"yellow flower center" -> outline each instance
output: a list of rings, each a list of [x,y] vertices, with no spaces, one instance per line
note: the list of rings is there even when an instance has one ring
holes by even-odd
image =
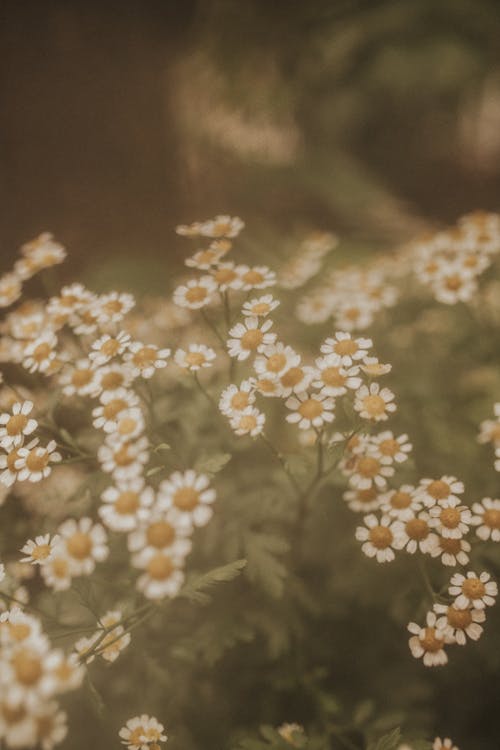
[[[21,704],[18,706],[10,706],[6,703],[1,706],[1,713],[5,721],[9,725],[13,725],[18,723],[24,719],[26,715],[26,710]]]
[[[188,365],[193,366],[202,366],[205,362],[205,355],[200,352],[188,352],[186,355],[186,361]]]
[[[88,534],[78,531],[66,540],[66,546],[69,554],[76,559],[82,560],[90,556],[92,548],[92,541]]]
[[[12,472],[16,474],[17,470],[15,467],[15,463],[20,459],[19,454],[17,449],[12,451],[7,455],[7,459],[6,460],[8,469]]]
[[[378,525],[370,529],[369,534],[369,538],[374,547],[378,549],[383,549],[388,548],[391,544],[393,540],[393,535],[390,529],[384,526]]]
[[[157,352],[155,348],[146,346],[134,353],[132,360],[135,365],[141,368],[144,368],[149,366],[155,362],[157,358]]]
[[[286,388],[292,388],[302,381],[304,374],[304,370],[300,367],[293,367],[288,370],[282,375],[281,380],[282,385]]]
[[[428,494],[436,500],[444,499],[448,497],[451,491],[449,484],[442,480],[434,480],[428,485],[427,490]]]
[[[415,518],[408,521],[406,524],[405,528],[408,535],[411,539],[418,541],[425,539],[429,533],[429,527],[426,521],[422,519]]]
[[[150,577],[155,580],[164,580],[170,577],[174,570],[174,565],[170,557],[161,553],[157,553],[152,557],[147,566],[147,571]]]
[[[461,610],[454,607],[450,606],[447,611],[447,618],[448,622],[451,626],[455,628],[464,629],[469,626],[472,622],[472,616],[471,611],[467,609]]]
[[[441,548],[443,552],[450,554],[455,555],[459,553],[461,549],[461,540],[457,538],[458,539],[444,537],[440,537],[439,543]]]
[[[323,406],[321,402],[313,398],[309,398],[302,402],[297,410],[304,419],[312,420],[322,415],[323,411]]]
[[[251,415],[243,415],[240,420],[239,424],[239,428],[247,432],[251,432],[257,425],[257,420],[255,416],[250,414]]]
[[[409,493],[402,491],[395,491],[391,497],[390,502],[392,507],[399,510],[404,509],[410,506],[412,501],[412,497]]]
[[[44,560],[50,555],[51,549],[50,544],[39,544],[34,547],[31,553],[32,560]]]
[[[76,387],[81,387],[86,385],[91,381],[93,376],[93,372],[89,369],[79,369],[81,370],[76,370],[72,373],[71,380],[72,384]]]
[[[117,466],[127,466],[131,464],[135,460],[134,455],[130,452],[128,443],[118,449],[114,454],[114,461]]]
[[[436,629],[428,626],[425,630],[423,638],[420,638],[421,644],[425,651],[434,653],[440,650],[444,646],[444,641],[436,636]]]
[[[42,343],[36,347],[33,353],[33,359],[39,363],[46,359],[50,354],[52,350],[50,345],[47,343]]]
[[[9,629],[9,634],[12,640],[19,642],[24,640],[30,636],[31,632],[31,628],[28,624],[20,622],[22,623],[9,623],[8,627]]]
[[[219,284],[226,284],[231,282],[237,277],[237,273],[233,269],[227,268],[221,268],[215,272],[214,277],[215,281]]]
[[[262,342],[263,338],[263,332],[259,329],[252,329],[245,332],[241,338],[241,345],[243,349],[248,350],[256,350]]]
[[[380,469],[380,464],[378,460],[372,457],[365,456],[359,459],[356,466],[358,473],[365,477],[373,478],[377,475]]]
[[[129,417],[125,417],[119,421],[118,426],[118,433],[123,436],[131,435],[136,429],[138,424],[136,419]]]
[[[334,352],[341,356],[351,356],[358,351],[358,345],[354,340],[350,339],[345,339],[336,342],[334,346]]]
[[[175,540],[175,530],[172,525],[165,521],[159,521],[151,524],[148,528],[146,535],[148,544],[156,548],[160,549],[169,545]]]
[[[120,373],[115,371],[106,373],[101,379],[101,383],[102,387],[106,390],[111,390],[116,388],[122,385],[124,381],[124,376]]]
[[[40,454],[36,448],[29,452],[26,458],[26,465],[30,472],[36,472],[43,471],[46,467],[49,462],[50,455],[46,450]]]
[[[207,296],[208,292],[206,288],[202,286],[195,286],[188,289],[185,294],[186,300],[190,303],[195,303],[202,302]]]
[[[124,490],[119,496],[115,502],[114,507],[117,513],[124,515],[130,514],[135,512],[139,506],[139,494],[136,492]]]
[[[43,670],[40,659],[35,655],[28,651],[21,651],[14,656],[12,661],[17,680],[17,681],[26,686],[31,686],[37,683],[42,675]]]
[[[56,558],[52,563],[52,571],[54,576],[61,579],[66,577],[68,573],[68,564],[66,560],[62,558]]]
[[[173,499],[174,505],[179,509],[185,511],[191,511],[199,504],[199,493],[192,487],[182,487],[175,492]]]
[[[440,520],[443,525],[447,528],[456,528],[459,524],[461,519],[461,515],[460,511],[455,508],[446,508],[441,511],[440,516]]]
[[[249,395],[247,392],[239,391],[232,396],[231,401],[231,407],[236,410],[243,410],[248,406],[249,402]]]
[[[492,529],[500,529],[500,510],[489,509],[484,511],[483,520],[484,524]]]
[[[270,306],[269,304],[264,302],[259,302],[261,303],[257,303],[252,306],[251,311],[254,315],[263,315],[267,314],[270,310]]]
[[[267,361],[266,366],[267,370],[271,372],[275,373],[279,372],[286,366],[287,360],[285,355],[281,353],[277,353],[270,356]]]
[[[335,387],[340,387],[344,386],[347,378],[340,373],[340,368],[332,366],[326,368],[321,371],[321,377],[325,385]]]
[[[106,420],[111,420],[115,418],[119,413],[128,407],[128,403],[124,399],[116,398],[108,402],[103,408],[103,415]]]
[[[467,578],[462,585],[462,591],[464,595],[471,599],[480,599],[485,595],[486,591],[484,584],[477,578]]]
[[[120,347],[120,343],[116,339],[110,338],[104,342],[101,346],[100,350],[106,357],[110,357],[114,356],[119,353]]]
[[[18,435],[22,433],[28,423],[28,419],[25,415],[21,414],[17,414],[12,416],[11,416],[6,425],[7,434],[10,436]]]
[[[368,413],[370,417],[374,417],[379,416],[385,413],[386,405],[384,399],[380,396],[376,394],[372,394],[363,398],[363,410]]]
[[[394,439],[387,439],[380,442],[379,447],[380,452],[384,455],[393,457],[399,452],[400,448],[398,441]]]
[[[250,270],[244,274],[242,278],[245,283],[253,285],[259,284],[264,281],[264,275],[256,270]]]

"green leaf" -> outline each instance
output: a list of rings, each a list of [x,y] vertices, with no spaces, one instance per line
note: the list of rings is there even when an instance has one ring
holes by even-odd
[[[202,457],[196,462],[195,467],[196,471],[212,475],[216,474],[222,470],[230,460],[232,456],[228,453],[218,453],[208,457]]]
[[[226,565],[218,567],[204,574],[192,576],[179,593],[179,595],[197,603],[204,604],[209,603],[211,598],[204,590],[209,588],[218,583],[232,580],[238,576],[247,563],[246,559],[239,559]]]
[[[396,749],[402,738],[401,733],[399,728],[397,728],[382,737],[377,741],[370,744],[367,750],[396,750]]]
[[[284,581],[287,574],[286,566],[275,556],[284,553],[288,550],[288,542],[280,537],[264,533],[250,532],[244,535],[243,541],[245,553],[248,563],[246,574],[251,581],[259,585],[273,598],[281,597],[284,587]]]
[[[150,469],[146,472],[146,476],[149,477],[154,475],[158,473],[164,469],[166,467],[161,466],[157,466]]]

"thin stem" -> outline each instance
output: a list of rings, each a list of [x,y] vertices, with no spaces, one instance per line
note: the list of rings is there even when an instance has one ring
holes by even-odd
[[[226,341],[220,333],[216,326],[213,322],[209,317],[203,307],[200,311],[202,316],[204,320],[207,325],[217,338],[222,345],[225,350],[226,348]]]
[[[199,379],[197,372],[193,372],[194,381],[199,389],[215,409],[220,413],[216,402],[209,392],[204,387]]]
[[[419,556],[417,560],[418,565],[420,573],[424,583],[426,589],[428,593],[433,600],[436,600],[437,594],[434,590],[431,582],[429,577],[424,558]]]
[[[282,467],[284,472],[292,485],[299,497],[302,492],[301,488],[293,474],[289,470],[284,457],[276,447],[272,443],[269,439],[264,433],[260,433],[259,437],[262,441],[270,450],[279,462]]]

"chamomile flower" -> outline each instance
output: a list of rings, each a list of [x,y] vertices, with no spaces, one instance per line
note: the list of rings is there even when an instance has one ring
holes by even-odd
[[[155,499],[155,494],[151,487],[145,487],[143,477],[137,477],[128,481],[121,482],[115,486],[111,486],[105,489],[101,496],[102,504],[97,511],[103,523],[114,532],[129,532],[137,528],[138,524],[148,518],[152,506]]]
[[[248,317],[242,322],[238,323],[228,331],[229,338],[227,344],[229,355],[236,358],[241,361],[258,352],[262,352],[266,347],[274,343],[276,339],[276,334],[269,331],[273,324],[271,320],[259,321],[258,317]]]
[[[277,732],[285,742],[295,747],[299,741],[301,744],[305,738],[304,728],[300,725],[296,723],[284,723],[277,728]]]
[[[396,540],[396,535],[399,529],[398,522],[393,520],[388,516],[382,516],[379,520],[374,514],[370,514],[364,518],[365,526],[361,526],[356,529],[355,538],[359,541],[363,542],[362,547],[363,553],[369,557],[375,557],[378,563],[383,563],[393,561],[396,557],[394,552]]]
[[[409,641],[409,647],[414,658],[422,658],[424,665],[428,667],[440,666],[448,663],[448,658],[444,648],[446,644],[452,642],[452,639],[446,634],[445,630],[437,625],[437,618],[435,612],[428,612],[426,618],[426,626],[422,627],[413,622],[409,623],[408,630],[412,635]]]
[[[340,396],[346,394],[348,389],[357,390],[363,382],[359,376],[359,367],[355,366],[346,368],[338,364],[338,356],[331,354],[316,359],[315,363],[317,370],[317,378],[313,383],[314,387],[318,388],[323,393],[328,396]]]
[[[231,384],[222,391],[219,401],[219,410],[226,416],[232,416],[243,411],[254,404],[255,400],[255,382],[252,378],[241,382],[239,386]]]
[[[266,266],[260,266],[250,267],[243,265],[237,266],[237,271],[241,281],[242,286],[241,288],[245,291],[249,291],[253,289],[264,289],[276,285],[276,273]]]
[[[478,438],[478,442],[483,444],[489,442],[493,443],[495,447],[500,446],[500,402],[494,404],[494,412],[496,419],[488,419],[481,422],[480,431]]]
[[[59,537],[56,535],[51,538],[50,534],[36,536],[34,540],[28,540],[21,550],[25,555],[25,557],[21,558],[21,562],[25,562],[40,565],[44,565],[51,556],[53,550],[57,545],[59,541]]]
[[[114,662],[125,648],[130,644],[131,636],[125,629],[121,623],[122,619],[122,613],[118,610],[109,611],[100,618],[100,624],[109,630],[99,644],[99,653],[105,661]]]
[[[117,391],[121,391],[121,389],[128,389],[133,379],[132,372],[127,364],[119,362],[115,362],[98,368],[94,370],[94,379],[97,395],[101,394],[102,396],[107,395],[114,397]]]
[[[20,452],[21,447],[12,447],[5,453],[0,454],[0,483],[5,487],[11,487],[18,478],[19,471],[22,466],[22,462]]]
[[[459,750],[458,746],[454,745],[452,739],[448,738],[441,739],[440,737],[436,737],[433,742],[432,750]]]
[[[334,419],[334,411],[335,403],[334,399],[321,393],[313,393],[301,392],[287,399],[285,405],[292,412],[286,416],[286,420],[292,424],[296,424],[301,429],[308,429],[312,427],[320,429],[326,424],[331,423]]]
[[[217,291],[217,285],[211,275],[206,275],[196,279],[192,279],[176,288],[173,295],[173,301],[177,306],[193,309],[199,309],[208,305],[211,301],[215,292]]]
[[[212,247],[205,249],[201,249],[192,256],[185,260],[185,266],[192,267],[202,270],[210,270],[215,265],[220,262],[221,258],[228,252],[224,248]]]
[[[368,377],[373,378],[379,377],[389,373],[392,369],[392,365],[387,363],[380,363],[376,357],[365,357],[363,362],[360,366],[360,368]]]
[[[60,526],[58,532],[70,563],[71,574],[74,576],[89,575],[94,571],[96,562],[101,562],[108,557],[107,535],[103,527],[99,524],[94,524],[90,518],[84,517],[78,520],[69,519]]]
[[[176,554],[172,551],[162,551],[146,548],[132,558],[133,565],[143,571],[137,581],[137,589],[143,593],[146,598],[155,600],[167,597],[171,598],[176,596],[183,584],[185,576],[183,571],[184,557]]]
[[[380,497],[379,493],[375,487],[371,487],[367,489],[358,489],[360,488],[346,490],[343,494],[343,498],[346,502],[351,511],[362,513],[360,512],[366,513],[370,511],[377,510],[380,506]]]
[[[473,515],[469,522],[473,525],[477,527],[476,534],[481,540],[486,541],[490,539],[494,542],[500,542],[500,499],[485,498],[479,502],[473,504],[472,509]]]
[[[33,433],[38,425],[36,420],[30,417],[34,405],[32,401],[14,402],[10,413],[4,413],[0,414],[0,445],[5,449],[22,445],[25,437]]]
[[[56,591],[63,591],[70,588],[72,580],[72,570],[69,557],[63,544],[57,544],[54,548],[50,556],[40,568],[42,577],[46,585]]]
[[[115,337],[109,334],[105,334],[93,342],[89,354],[89,358],[92,362],[94,367],[99,367],[106,364],[111,360],[124,354],[127,350],[130,344],[131,335],[121,330]]]
[[[232,261],[228,261],[217,264],[217,266],[210,271],[219,291],[224,292],[228,290],[237,290],[243,288],[243,282],[236,266]]]
[[[19,299],[22,293],[22,283],[20,277],[14,273],[8,273],[0,277],[0,308],[4,308],[9,306]]]
[[[56,451],[56,443],[53,439],[45,447],[38,444],[38,437],[27,445],[19,448],[17,452],[18,456],[16,463],[17,477],[19,481],[23,481],[38,482],[48,477],[52,470],[51,463],[56,463],[62,460],[61,454]]]
[[[68,366],[63,371],[59,377],[59,381],[63,388],[63,393],[67,396],[73,396],[73,395],[94,397],[98,395],[99,391],[99,387],[96,381],[96,372],[92,362],[88,359],[80,359]]]
[[[134,342],[129,345],[128,350],[124,356],[124,360],[128,363],[133,377],[141,377],[149,380],[155,373],[157,369],[161,369],[167,367],[167,361],[170,355],[170,349],[166,348],[161,349],[154,345],[147,345],[140,342]]]
[[[484,623],[486,615],[483,609],[468,608],[460,609],[452,605],[438,603],[434,603],[433,609],[438,617],[436,624],[454,642],[460,645],[466,645],[467,637],[474,641],[478,640],[483,632],[483,627],[478,623]]]
[[[460,538],[468,533],[471,520],[471,513],[469,508],[463,505],[459,505],[456,500],[441,501],[438,505],[430,507],[431,523],[443,538]]]
[[[260,297],[254,298],[244,303],[242,309],[242,314],[246,317],[264,317],[268,315],[278,307],[280,303],[279,300],[274,299],[271,294],[267,294]]]
[[[117,431],[118,423],[121,416],[127,412],[137,407],[139,400],[137,395],[133,391],[122,388],[112,392],[103,393],[100,398],[101,405],[92,409],[93,425],[96,429],[101,429],[109,433]]]
[[[388,478],[394,475],[394,469],[391,465],[385,464],[374,455],[367,453],[356,455],[355,459],[342,461],[341,466],[342,470],[349,478],[349,482],[351,486],[359,489],[368,489],[372,487],[376,487],[380,490],[386,487]]]
[[[145,714],[129,719],[124,727],[120,730],[119,735],[123,745],[127,746],[128,750],[153,750],[152,746],[166,741],[167,737],[164,733],[164,726],[154,717]]]
[[[45,373],[49,368],[51,364],[56,357],[57,338],[55,334],[50,330],[43,333],[37,338],[27,344],[25,348],[22,364],[30,373],[38,372]]]
[[[183,559],[190,553],[192,545],[191,540],[192,527],[190,519],[180,519],[175,508],[163,509],[159,507],[154,507],[149,514],[128,536],[128,549],[132,552],[140,552],[144,550],[171,552],[178,559]]]
[[[478,576],[472,571],[468,571],[465,576],[461,574],[457,573],[452,576],[448,591],[451,597],[455,597],[455,601],[454,605],[459,609],[465,609],[471,607],[478,609],[484,609],[485,607],[494,605],[498,590],[497,583],[491,580],[490,574],[483,571]]]
[[[396,489],[392,489],[380,496],[380,507],[384,514],[403,521],[410,519],[422,509],[422,505],[416,494],[414,486],[405,484]]]
[[[187,350],[179,349],[175,352],[174,359],[175,363],[181,368],[195,372],[203,368],[208,368],[212,366],[217,354],[212,348],[202,344],[189,344]]]
[[[66,654],[61,649],[54,649],[48,655],[46,661],[46,667],[48,679],[52,684],[53,691],[57,693],[67,692],[79,688],[85,676],[85,669],[74,653]]]
[[[388,419],[390,413],[396,411],[397,406],[393,403],[394,399],[394,393],[387,388],[380,389],[378,383],[372,383],[368,386],[364,385],[356,392],[354,408],[362,418],[373,421],[384,421]]]
[[[113,292],[102,295],[98,298],[97,305],[97,320],[100,326],[105,326],[120,322],[125,316],[135,305],[135,300],[132,294],[113,291]]]
[[[280,375],[276,381],[276,392],[272,394],[283,398],[287,398],[292,394],[298,394],[308,390],[313,382],[319,376],[316,368],[305,365],[299,363],[287,369]],[[259,391],[264,395],[271,395],[271,391],[266,392],[265,386],[269,379],[260,377],[257,386]]]
[[[128,480],[141,474],[144,466],[149,461],[149,454],[147,450],[148,442],[145,437],[134,440],[123,442],[117,441],[113,434],[107,436],[104,444],[98,449],[98,459],[104,472],[112,474],[116,481]]]
[[[42,638],[42,631],[40,621],[17,606],[0,614],[0,641],[3,646],[7,646],[22,643],[28,643],[32,640],[36,642]]]
[[[321,353],[328,355],[335,355],[338,364],[344,367],[349,367],[364,362],[372,345],[372,340],[367,338],[353,338],[350,333],[339,331],[331,338],[327,338],[321,346]]]
[[[446,537],[438,534],[433,540],[432,545],[429,551],[432,557],[440,557],[443,565],[450,567],[454,567],[458,565],[466,566],[469,561],[469,553],[471,549],[471,545],[466,539],[459,537]]]
[[[179,521],[187,523],[191,522],[196,526],[203,526],[207,524],[213,514],[212,505],[216,497],[215,490],[210,485],[209,478],[203,474],[197,474],[192,469],[184,472],[175,471],[168,479],[163,481],[159,486],[158,501],[159,507],[165,509],[174,508]]]
[[[415,514],[411,517],[405,517],[405,520],[400,519],[400,524],[395,535],[395,544],[398,549],[405,549],[408,553],[413,554],[419,550],[423,553],[427,553],[431,550],[435,540],[435,535],[432,530],[429,515],[425,510]]]
[[[412,445],[409,441],[407,433],[395,437],[392,431],[384,431],[374,436],[371,441],[371,450],[376,457],[383,463],[391,464],[392,463],[402,463],[407,460],[412,449]]]
[[[300,362],[300,355],[291,347],[280,342],[267,346],[262,349],[262,354],[256,357],[254,363],[254,368],[258,376],[262,378],[264,377],[277,378],[292,367],[296,367]]]
[[[233,413],[230,418],[230,425],[236,435],[240,436],[247,435],[251,437],[255,437],[263,432],[266,420],[265,415],[257,409],[251,406],[250,406],[241,411]]]
[[[245,226],[245,223],[238,217],[232,217],[228,215],[218,215],[214,218],[200,223],[195,224],[198,233],[202,236],[218,239],[219,238],[234,238],[238,236]]]
[[[418,484],[417,492],[423,503],[428,507],[445,502],[452,502],[459,504],[460,500],[458,496],[464,492],[464,484],[452,476],[443,476],[439,479],[422,479]]]

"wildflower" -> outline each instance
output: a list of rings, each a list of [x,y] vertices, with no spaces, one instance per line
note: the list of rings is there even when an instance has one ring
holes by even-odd
[[[184,559],[191,550],[191,543],[190,536],[192,531],[191,522],[180,518],[175,508],[171,507],[167,509],[162,508],[160,502],[160,507],[154,506],[147,517],[141,520],[141,523],[128,535],[128,547],[131,552],[139,552],[147,549],[151,551],[162,551],[173,554],[179,559]]]
[[[232,384],[225,388],[222,392],[219,401],[219,408],[222,413],[227,416],[232,416],[237,412],[242,412],[255,402],[255,384],[253,380],[246,380],[241,382],[239,386]]]
[[[415,487],[411,485],[402,485],[397,489],[393,489],[380,496],[380,507],[384,514],[403,521],[412,519],[415,514],[421,510],[422,506],[415,492]]]
[[[325,424],[332,422],[334,418],[334,408],[335,404],[334,399],[321,393],[310,394],[305,392],[301,392],[287,399],[285,406],[292,412],[285,417],[287,421],[298,425],[299,429],[308,429],[311,427],[318,429],[322,428]]]
[[[298,741],[302,741],[305,736],[304,728],[300,725],[296,723],[285,723],[280,726],[277,729],[278,734],[289,744],[296,746]]]
[[[407,433],[395,437],[392,431],[384,431],[374,436],[371,441],[370,448],[374,455],[383,463],[391,464],[392,463],[402,463],[407,460],[412,449],[412,444],[409,442]]]
[[[298,394],[307,390],[318,375],[317,371],[314,367],[306,366],[299,363],[289,368],[278,377],[276,391],[275,395],[286,398],[293,393]],[[271,395],[270,390],[266,393],[264,380],[260,379],[258,382],[258,389],[264,395]]]
[[[388,516],[382,516],[379,521],[375,515],[371,514],[364,518],[365,526],[361,526],[356,529],[355,538],[359,541],[363,542],[362,547],[362,551],[369,557],[375,557],[378,563],[383,563],[393,561],[395,557],[394,551],[397,531],[400,527]]]
[[[276,334],[268,331],[272,326],[272,321],[268,319],[261,323],[257,317],[246,317],[243,323],[238,323],[229,330],[229,337],[227,344],[229,355],[236,358],[241,361],[246,359],[252,354],[263,351],[265,347],[274,343],[276,339]]]
[[[495,542],[500,541],[500,499],[485,498],[480,502],[474,503],[472,507],[473,515],[470,520],[471,524],[478,527],[475,532],[481,540],[486,541],[490,539]]]
[[[22,363],[25,368],[31,373],[38,371],[42,373],[46,372],[49,368],[56,356],[57,336],[51,331],[46,331],[37,338],[27,344],[25,349]]]
[[[20,561],[40,565],[44,565],[51,555],[60,538],[56,535],[51,538],[50,534],[36,536],[34,540],[28,540],[21,550],[26,556]]]
[[[427,507],[431,507],[438,503],[440,504],[446,501],[458,504],[460,502],[458,495],[464,493],[464,487],[463,483],[452,476],[443,476],[439,479],[422,479],[418,485],[417,492],[422,501]]]
[[[107,436],[104,444],[98,449],[98,458],[104,472],[112,474],[116,481],[128,480],[141,474],[144,466],[149,461],[149,454],[146,449],[148,444],[147,439],[143,437],[136,440],[121,442],[117,442],[113,434]]]
[[[203,474],[197,474],[192,469],[184,472],[175,471],[168,479],[163,481],[159,486],[158,501],[159,507],[166,509],[175,508],[176,514],[181,522],[192,523],[196,526],[203,526],[207,524],[213,513],[211,506],[215,500],[216,493],[209,485],[209,478]]]
[[[459,538],[468,533],[471,520],[471,513],[469,508],[462,505],[458,505],[456,500],[450,500],[446,501],[441,501],[439,505],[434,506],[430,508],[431,522],[433,527],[437,529],[442,537],[447,538]]]
[[[185,259],[185,266],[192,267],[202,270],[210,270],[212,266],[216,265],[227,252],[224,248],[218,247],[208,247],[210,248],[199,250],[192,257]]]
[[[0,455],[0,483],[5,487],[11,487],[17,479],[21,464],[20,448],[12,447],[8,452]]]
[[[23,481],[38,482],[48,477],[52,470],[51,463],[62,461],[62,455],[56,451],[56,443],[53,439],[45,446],[39,446],[37,437],[26,446],[20,447],[17,451],[18,458],[15,463],[18,481]]]
[[[452,641],[460,645],[465,645],[468,637],[473,640],[478,640],[484,630],[480,624],[485,621],[485,614],[484,609],[469,608],[461,609],[455,606],[438,603],[434,603],[433,608],[434,612],[439,616],[436,624]]]
[[[231,427],[237,436],[249,435],[255,437],[263,432],[265,421],[265,415],[252,406],[249,406],[241,411],[231,415],[230,422]]]
[[[460,750],[457,746],[453,744],[453,741],[449,738],[442,739],[437,736],[434,740],[432,747],[432,750]]]
[[[79,688],[85,675],[85,670],[74,653],[66,655],[61,649],[51,650],[47,657],[46,664],[47,674],[49,683],[52,683],[52,689],[58,693],[65,692]]]
[[[440,535],[436,535],[432,542],[432,547],[428,550],[432,557],[440,556],[442,564],[449,567],[459,565],[466,565],[469,561],[469,553],[472,547],[466,539],[454,537],[445,537]]]
[[[480,429],[480,433],[478,437],[478,442],[483,443],[492,442],[495,447],[500,446],[500,402],[494,404],[494,412],[496,419],[493,420],[489,419],[481,422]]]
[[[278,300],[274,299],[271,293],[258,298],[254,298],[251,300],[244,303],[242,309],[242,314],[246,317],[264,317],[268,315],[278,307],[280,303]]]
[[[15,302],[22,295],[22,285],[20,277],[14,273],[8,273],[0,277],[0,308],[4,308],[9,306]]]
[[[361,370],[367,375],[372,378],[381,376],[389,373],[392,369],[392,364],[384,364],[380,363],[376,357],[365,357],[364,361],[360,366]]]
[[[100,524],[94,524],[90,518],[84,517],[78,520],[69,519],[60,526],[58,531],[61,538],[61,542],[69,559],[71,574],[75,576],[84,575],[89,575],[94,571],[96,562],[101,562],[106,559],[108,552],[106,532]]]
[[[379,489],[385,489],[387,482],[387,478],[394,474],[394,469],[392,466],[385,464],[373,455],[369,453],[357,455],[352,461],[343,461],[341,466],[343,471],[349,476],[349,482],[351,486],[361,489],[368,489],[375,486]]]
[[[165,742],[168,738],[164,733],[164,726],[154,717],[144,714],[129,719],[119,733],[123,745],[127,746],[129,750],[156,750],[152,746],[161,742]]]
[[[432,287],[436,300],[445,304],[454,304],[459,301],[468,302],[477,290],[477,282],[465,268],[459,264],[448,264],[443,266],[432,283]]]
[[[338,357],[332,354],[316,359],[315,363],[317,370],[317,380],[313,381],[313,385],[323,393],[328,396],[340,396],[346,394],[348,389],[357,390],[363,382],[359,376],[359,367],[355,366],[347,368],[338,365]]]
[[[447,663],[448,659],[444,646],[452,641],[445,631],[437,625],[437,620],[435,612],[428,612],[426,618],[426,626],[422,627],[413,622],[409,623],[408,630],[412,635],[409,641],[410,650],[414,658],[423,658],[423,662],[425,666],[430,667],[443,665]]]
[[[213,361],[216,357],[215,351],[211,348],[202,344],[190,344],[187,350],[179,349],[175,352],[174,359],[175,363],[180,367],[195,372],[202,368],[207,368],[212,366]]]
[[[56,591],[63,591],[69,589],[72,579],[72,571],[69,558],[63,545],[59,544],[53,550],[50,556],[40,568],[41,574],[45,584]]]
[[[363,338],[352,338],[351,334],[344,332],[337,332],[333,338],[327,338],[321,346],[321,353],[329,355],[334,355],[337,359],[338,364],[344,367],[350,367],[357,363],[364,362],[367,356],[368,351],[372,345],[371,339]]]
[[[372,383],[369,387],[363,385],[356,393],[354,405],[355,410],[359,413],[362,418],[377,421],[384,421],[388,419],[388,415],[396,410],[396,406],[393,402],[394,398],[394,394],[387,388],[380,389],[378,383]]]
[[[435,536],[432,532],[429,515],[426,511],[422,511],[401,521],[395,534],[395,541],[398,549],[405,549],[408,553],[413,554],[419,550],[424,553],[429,552],[434,544]]]
[[[22,445],[25,436],[30,435],[37,427],[37,421],[29,416],[33,408],[33,401],[15,402],[10,413],[4,413],[0,414],[0,445],[5,449]]]
[[[98,298],[96,313],[97,313],[97,321],[100,326],[108,325],[120,322],[125,316],[135,305],[135,300],[132,294],[126,293],[120,293],[115,291],[108,294],[104,294]]]
[[[217,286],[212,276],[208,275],[188,281],[185,285],[181,285],[176,288],[173,295],[173,301],[177,306],[193,309],[199,309],[209,304],[217,288]]]
[[[244,291],[249,291],[253,289],[262,289],[267,288],[276,284],[276,274],[266,266],[260,266],[250,267],[242,265],[237,267],[238,274]]]
[[[137,580],[137,587],[147,598],[155,600],[167,597],[171,598],[176,596],[183,584],[185,576],[183,570],[184,557],[171,551],[162,551],[146,548],[132,558],[134,566],[144,571]]]
[[[254,363],[254,368],[257,374],[261,377],[277,378],[292,367],[296,367],[300,362],[300,356],[290,347],[278,342],[278,343],[267,346],[262,349],[262,354],[256,357]]]
[[[155,499],[154,493],[151,487],[145,487],[143,477],[136,477],[128,481],[120,482],[115,486],[107,487],[101,495],[102,504],[98,510],[100,518],[107,527],[116,532],[128,532],[134,530],[140,522],[148,518],[149,510]]]
[[[40,622],[34,617],[23,611],[17,605],[11,609],[4,612],[0,615],[0,641],[3,646],[7,646],[21,643],[38,642],[42,637],[42,631]]]
[[[229,261],[230,262],[219,263],[211,272],[213,278],[217,285],[219,291],[222,292],[226,291],[230,289],[237,290],[242,288],[243,282],[234,263]]]
[[[483,609],[487,606],[492,606],[498,593],[498,588],[496,582],[490,580],[491,577],[489,573],[483,571],[478,577],[472,570],[463,575],[456,572],[452,577],[448,591],[451,596],[455,597],[455,606],[460,609],[464,609],[471,607],[478,609]]]
[[[355,512],[366,512],[378,509],[380,505],[380,495],[376,488],[372,487],[366,489],[349,489],[343,493],[343,498],[347,503],[350,509]]]
[[[78,359],[74,364],[68,365],[59,377],[59,381],[63,388],[63,393],[67,396],[72,396],[74,395],[95,397],[99,392],[99,387],[96,381],[96,372],[93,364],[90,359]]]
[[[43,232],[32,240],[22,245],[21,252],[25,258],[30,260],[33,264],[37,271],[60,263],[66,258],[66,252],[63,246],[59,243],[55,241],[52,234],[48,232]]]
[[[130,644],[131,636],[125,629],[121,623],[122,617],[121,611],[117,610],[108,612],[100,618],[100,625],[109,630],[99,644],[99,653],[107,662],[114,662],[125,648]]]
[[[217,238],[236,238],[245,226],[244,222],[238,217],[233,217],[226,215],[218,215],[213,219],[208,220],[196,225],[199,234],[206,237]]]
[[[114,358],[124,354],[128,349],[130,345],[130,335],[124,331],[120,331],[116,336],[105,334],[92,343],[91,350],[89,354],[89,358],[95,367],[101,366],[107,363]]]

